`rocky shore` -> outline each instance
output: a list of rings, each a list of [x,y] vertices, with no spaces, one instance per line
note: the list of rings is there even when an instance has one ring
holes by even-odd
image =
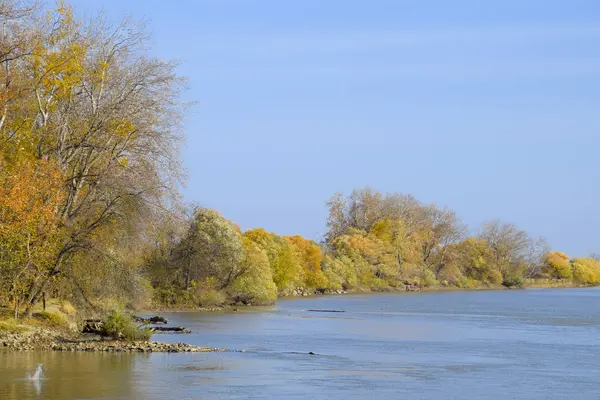
[[[209,347],[194,346],[189,344],[181,343],[162,343],[150,341],[138,341],[134,342],[126,341],[91,339],[83,337],[73,337],[44,329],[32,329],[27,331],[13,332],[0,332],[0,348],[17,351],[30,350],[45,350],[74,352],[78,351],[89,352],[146,353],[156,352],[169,353],[192,352],[224,352],[228,350]]]

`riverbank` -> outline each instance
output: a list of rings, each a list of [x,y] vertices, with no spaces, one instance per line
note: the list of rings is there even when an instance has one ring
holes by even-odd
[[[68,329],[64,327],[39,326],[26,324],[10,326],[0,325],[0,349],[5,349],[17,351],[40,350],[74,352],[108,352],[149,353],[153,352],[170,353],[193,352],[224,352],[229,350],[218,348],[192,345],[184,343],[163,343],[152,341],[106,340],[97,335],[80,334],[75,325]],[[285,299],[377,293],[404,293],[409,294],[417,292],[433,293],[438,292],[485,291],[536,289],[570,288],[585,287],[585,285],[577,285],[567,281],[527,280],[523,286],[510,288],[500,285],[482,285],[470,288],[463,288],[444,286],[431,286],[407,289],[403,288],[380,287],[375,290],[368,288],[359,288],[349,291],[338,291],[323,293],[316,292],[296,294],[280,298]],[[240,311],[240,306],[228,306],[224,307],[198,308],[174,308],[156,307],[147,313],[166,312],[196,312],[200,311],[215,312],[235,312]],[[259,309],[255,305],[248,308]]]
[[[198,352],[224,352],[229,350],[210,347],[196,346],[184,343],[163,343],[151,341],[133,341],[105,340],[77,335],[71,335],[64,332],[47,329],[30,327],[19,331],[12,332],[0,331],[0,348],[16,351],[39,350],[57,351],[102,352],[135,353],[139,352],[144,353],[158,352],[165,353]]]
[[[454,286],[440,285],[425,286],[411,285],[405,285],[398,287],[385,286],[369,288],[370,287],[359,287],[347,290],[330,290],[324,291],[299,288],[291,291],[287,294],[278,296],[278,300],[312,297],[320,297],[346,295],[361,294],[396,293],[401,294],[447,292],[486,291],[540,289],[577,288],[594,287],[595,285],[578,284],[566,280],[536,279],[525,279],[522,285],[508,287],[501,284],[479,285],[466,288]],[[266,305],[238,304],[227,304],[229,305],[206,307],[188,307],[175,305],[170,307],[162,305],[156,305],[146,308],[143,312],[147,314],[163,313],[192,312],[217,312],[230,311],[235,312],[247,307],[253,309],[257,309]],[[276,302],[265,306],[267,307],[276,305]]]

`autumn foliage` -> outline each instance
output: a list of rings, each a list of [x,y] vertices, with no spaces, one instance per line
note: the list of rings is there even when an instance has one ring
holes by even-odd
[[[484,224],[478,232],[470,232],[454,212],[446,208],[420,202],[410,195],[381,193],[366,187],[346,195],[337,193],[328,202],[327,231],[323,237],[282,236],[262,228],[244,230],[213,209],[183,207],[178,191],[182,180],[180,145],[183,138],[180,130],[184,106],[179,97],[183,81],[175,72],[176,63],[151,57],[146,52],[146,33],[126,22],[114,25],[100,17],[89,22],[78,21],[69,5],[60,0],[53,9],[41,9],[35,1],[0,1],[0,17],[5,31],[0,39],[0,304],[10,304],[17,316],[31,314],[43,298],[62,298],[91,311],[148,305],[199,307],[233,304],[269,304],[282,295],[304,295],[344,290],[403,290],[428,287],[520,286],[533,280],[590,285],[600,283],[600,262],[592,258],[571,258],[563,253],[551,251],[542,238],[535,238],[511,224],[492,221]]]

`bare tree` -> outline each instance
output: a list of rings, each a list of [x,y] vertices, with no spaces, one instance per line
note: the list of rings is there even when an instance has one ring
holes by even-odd
[[[533,278],[541,274],[543,265],[544,258],[551,250],[549,245],[544,237],[540,237],[531,239],[524,259],[525,261],[525,269],[523,274],[525,278]]]
[[[531,248],[531,240],[526,232],[522,231],[512,224],[502,223],[496,220],[484,223],[479,237],[485,240],[493,252],[493,257],[496,268],[502,272],[504,277],[511,273],[527,264],[528,254]]]

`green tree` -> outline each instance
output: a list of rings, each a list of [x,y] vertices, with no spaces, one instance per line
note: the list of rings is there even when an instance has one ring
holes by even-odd
[[[248,238],[243,238],[244,254],[242,262],[242,266],[244,273],[237,277],[228,289],[229,292],[234,301],[246,304],[271,304],[277,299],[277,287],[274,282],[268,256],[264,250],[260,249],[258,245]]]

